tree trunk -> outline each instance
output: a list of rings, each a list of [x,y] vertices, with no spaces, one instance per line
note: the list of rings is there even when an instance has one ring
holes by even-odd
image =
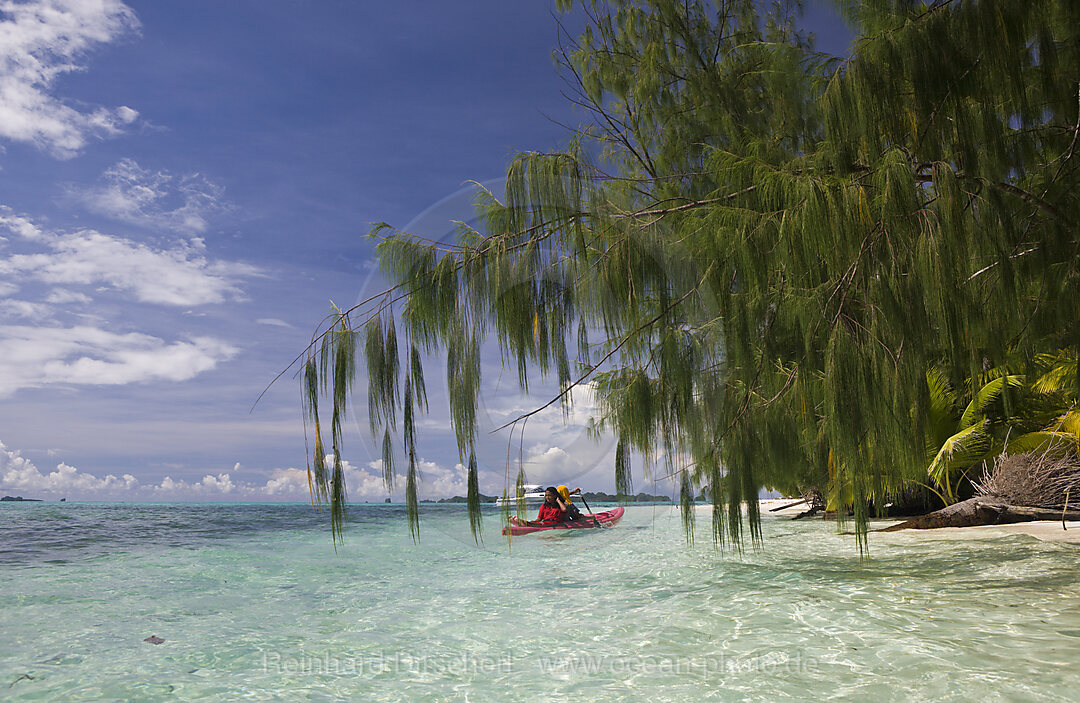
[[[965,527],[981,525],[1007,524],[1040,520],[1080,520],[1080,510],[1063,511],[1058,509],[1008,505],[982,497],[974,497],[919,517],[876,531],[889,532],[910,529],[929,529],[943,527]]]

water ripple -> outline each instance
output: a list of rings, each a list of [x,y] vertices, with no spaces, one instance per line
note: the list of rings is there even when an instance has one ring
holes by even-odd
[[[764,519],[765,548],[736,554],[717,551],[708,542],[686,547],[675,510],[631,507],[620,527],[600,532],[515,539],[511,548],[498,533],[497,514],[487,514],[483,545],[473,543],[461,507],[431,506],[423,510],[421,544],[412,544],[399,506],[356,506],[351,511],[345,543],[334,550],[323,515],[304,505],[35,505],[6,510],[0,532],[0,687],[10,699],[220,700],[253,699],[500,701],[602,696],[613,701],[758,700],[1070,700],[1080,687],[1080,598],[1075,589],[1077,548],[1013,535],[955,542],[924,534],[871,535],[871,558],[860,560],[855,543],[826,523]],[[152,635],[165,639],[159,646],[142,641]]]

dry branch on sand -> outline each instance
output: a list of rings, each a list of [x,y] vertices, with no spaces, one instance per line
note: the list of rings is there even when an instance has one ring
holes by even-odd
[[[985,472],[981,483],[976,483],[977,495],[995,499],[1010,505],[1064,509],[1071,496],[1074,505],[1080,506],[1080,458],[1073,454],[1054,456],[1032,453],[1026,453],[1004,457],[998,460],[991,471]]]
[[[1068,510],[1068,502],[1080,503],[1080,458],[1073,454],[1053,456],[1047,454],[1029,453],[998,458],[991,471],[986,472],[981,483],[977,484],[977,496],[919,517],[879,530],[884,532],[908,529],[926,529],[942,527],[962,527],[1060,519],[1080,520],[1080,510]]]

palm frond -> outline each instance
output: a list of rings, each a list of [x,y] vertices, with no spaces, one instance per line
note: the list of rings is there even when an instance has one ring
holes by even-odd
[[[954,498],[950,475],[958,468],[965,468],[983,459],[992,446],[992,438],[988,431],[989,423],[986,419],[977,424],[972,425],[955,434],[945,441],[927,469],[928,474],[939,488],[943,489],[949,499]]]
[[[1063,391],[1077,391],[1077,356],[1073,353],[1064,351],[1057,354],[1041,354],[1036,356],[1037,360],[1049,365],[1049,369],[1038,378],[1033,385],[1033,389],[1041,393],[1053,393]]]
[[[1080,453],[1080,439],[1074,433],[1042,430],[1023,434],[1008,441],[1003,452],[1008,455],[1028,453],[1046,454],[1052,456],[1060,456],[1071,453]]]
[[[960,424],[961,429],[969,428],[979,422],[980,417],[992,403],[1000,398],[1007,388],[1023,388],[1025,381],[1024,375],[1005,374],[993,379],[983,385],[973,397],[965,409],[961,417]]]

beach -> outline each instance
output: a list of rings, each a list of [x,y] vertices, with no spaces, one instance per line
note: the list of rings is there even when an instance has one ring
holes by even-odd
[[[930,530],[910,530],[905,532],[925,532],[936,538],[963,539],[980,539],[995,535],[1025,535],[1044,541],[1061,542],[1080,544],[1080,521],[1065,521],[1063,526],[1063,521],[1032,521],[1028,522],[999,525],[987,525],[958,528],[937,528]],[[791,504],[798,499],[766,499],[759,501],[761,513],[787,517],[792,517],[806,510],[806,505],[802,504],[772,512],[772,509]],[[879,520],[872,520],[871,529],[881,529],[904,521],[899,519]],[[805,519],[820,520],[823,518],[819,515]]]

